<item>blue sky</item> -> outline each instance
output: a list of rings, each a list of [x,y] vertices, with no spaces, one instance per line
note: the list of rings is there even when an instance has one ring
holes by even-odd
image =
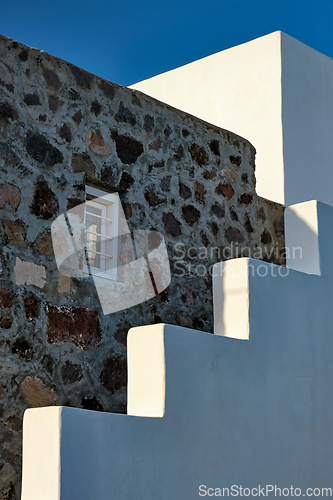
[[[28,45],[44,50],[111,81],[126,86],[201,58],[277,30],[283,31],[328,56],[333,57],[333,0],[93,0],[0,0],[0,33]]]

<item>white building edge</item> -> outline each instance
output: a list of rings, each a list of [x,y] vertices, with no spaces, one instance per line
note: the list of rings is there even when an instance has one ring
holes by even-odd
[[[314,199],[333,205],[333,143],[332,139],[333,123],[333,60],[280,31],[278,31],[244,44],[220,52],[135,84],[130,87],[248,139],[257,149],[256,166],[257,192],[260,196],[287,205]]]

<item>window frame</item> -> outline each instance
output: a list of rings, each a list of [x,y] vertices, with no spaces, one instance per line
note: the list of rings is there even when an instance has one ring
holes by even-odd
[[[88,185],[85,185],[86,198],[84,214],[85,248],[85,253],[83,269],[83,273],[89,275],[116,281],[117,279],[117,270],[118,248],[117,242],[119,219],[119,197],[115,194],[111,194]],[[101,233],[95,233],[105,236],[105,239],[100,242],[100,268],[87,265],[87,259],[86,252],[89,251],[87,247],[86,218],[87,209],[89,205],[93,208],[101,210]],[[108,253],[107,242],[108,237],[113,239],[112,258],[116,263],[110,270],[106,270],[106,262]],[[95,253],[91,249],[90,252]]]

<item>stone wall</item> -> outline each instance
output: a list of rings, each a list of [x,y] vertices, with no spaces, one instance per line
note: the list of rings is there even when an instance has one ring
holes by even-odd
[[[110,83],[43,52],[29,48],[7,38],[0,37],[0,226],[1,238],[0,261],[0,446],[0,491],[4,500],[19,498],[20,484],[22,415],[26,408],[50,405],[66,405],[101,411],[126,412],[126,337],[129,327],[162,322],[213,332],[212,286],[209,268],[214,262],[242,254],[284,265],[284,236],[283,207],[258,197],[255,191],[254,161],[255,151],[249,141],[206,123],[135,91]],[[59,274],[53,253],[50,226],[57,216],[85,201],[85,184],[119,194],[130,229],[156,229],[165,235],[172,271],[172,282],[165,291],[144,303],[119,313],[104,316],[93,283],[90,279],[69,278]]]

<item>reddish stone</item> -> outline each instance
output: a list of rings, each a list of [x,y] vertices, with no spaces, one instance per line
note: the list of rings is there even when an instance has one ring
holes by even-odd
[[[35,240],[33,247],[39,254],[49,256],[54,254],[52,241],[51,232],[50,230],[45,230],[39,238]]]
[[[43,407],[52,405],[55,403],[57,396],[56,392],[52,388],[45,386],[41,379],[37,378],[38,377],[27,376],[23,381],[20,386],[24,393],[26,401],[30,406],[35,407]]]
[[[200,203],[204,203],[204,198],[205,194],[207,191],[204,186],[204,185],[196,181],[194,185],[195,191],[195,197]]]
[[[21,201],[21,193],[20,189],[13,185],[8,183],[5,183],[0,185],[0,208],[3,208],[5,205],[7,203],[11,205],[13,209],[17,209]]]
[[[229,200],[233,197],[234,193],[234,189],[229,185],[227,184],[223,184],[221,181],[216,188],[215,190],[218,194],[222,194],[227,200]]]
[[[26,235],[26,231],[24,223],[22,221],[18,220],[17,221],[3,220],[2,223],[5,232],[6,240],[7,243],[16,243],[21,244],[25,241]]]
[[[78,349],[85,350],[90,349],[96,345],[102,340],[102,336],[99,317],[96,311],[88,310],[82,308],[60,309],[54,306],[49,306],[47,314],[48,318],[48,325],[47,332],[48,342],[52,344],[60,344],[64,342],[68,342],[74,344]]]
[[[11,307],[14,302],[15,297],[14,296],[9,290],[4,288],[0,288],[0,308],[7,308]]]
[[[24,299],[24,302],[26,317],[31,320],[34,318],[38,317],[39,313],[39,304],[38,299],[34,295],[30,295]]]
[[[247,205],[251,203],[254,195],[247,193],[242,195],[241,195],[240,199],[240,203],[243,204]]]
[[[105,156],[109,155],[111,153],[111,149],[109,145],[105,144],[103,137],[99,129],[95,130],[97,131],[91,129],[87,134],[85,142],[93,152],[100,155]]]

